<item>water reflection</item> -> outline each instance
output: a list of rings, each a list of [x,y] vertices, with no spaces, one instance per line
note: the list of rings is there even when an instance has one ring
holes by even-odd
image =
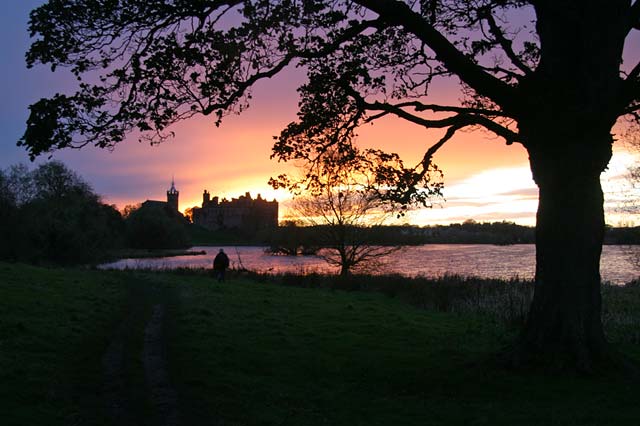
[[[515,276],[523,278],[533,278],[535,262],[535,246],[528,244],[501,246],[487,245],[432,244],[407,247],[400,252],[382,258],[380,264],[367,273],[398,273],[409,276],[440,276],[446,274],[470,275],[491,278],[510,278]],[[138,268],[168,269],[181,267],[200,268],[211,268],[213,258],[220,248],[224,248],[230,258],[232,268],[246,268],[258,272],[336,273],[337,269],[328,265],[318,256],[275,256],[264,252],[264,247],[249,246],[223,246],[221,247],[194,247],[193,250],[205,251],[206,255],[140,259],[125,259],[100,266],[111,269]],[[623,284],[639,277],[640,272],[632,259],[634,255],[640,259],[640,246],[604,246],[601,264],[601,273],[604,281],[609,281],[616,284]]]

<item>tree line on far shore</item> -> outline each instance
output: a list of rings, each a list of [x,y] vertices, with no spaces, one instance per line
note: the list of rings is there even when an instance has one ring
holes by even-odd
[[[0,259],[42,264],[55,264],[64,265],[92,263],[108,260],[118,250],[129,248],[167,248],[188,247],[190,243],[186,228],[187,221],[180,215],[173,215],[158,206],[128,206],[123,214],[113,205],[105,204],[86,181],[59,161],[51,161],[31,170],[23,164],[15,165],[0,171]]]
[[[433,244],[490,244],[499,245],[522,244],[535,244],[535,228],[506,221],[492,222],[477,222],[473,220],[468,220],[462,223],[456,223],[445,225],[418,226],[412,225],[378,225],[361,230],[360,236],[370,244],[381,245],[410,245]],[[301,226],[294,221],[284,222],[278,229],[272,231],[263,241],[271,246],[271,251],[276,253],[289,255],[313,253],[321,247],[317,244],[327,225],[313,226]],[[615,227],[607,226],[605,237],[605,244],[632,245],[640,244],[640,227]]]

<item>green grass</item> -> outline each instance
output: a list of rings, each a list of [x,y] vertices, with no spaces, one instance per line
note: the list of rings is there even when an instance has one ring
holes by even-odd
[[[525,374],[507,371],[494,361],[513,336],[509,331],[481,316],[428,313],[379,294],[294,288],[240,281],[220,285],[195,277],[184,277],[183,285],[189,290],[183,293],[173,332],[175,347],[173,354],[174,366],[184,398],[199,405],[194,410],[201,419],[206,411],[232,425],[390,425],[513,425],[585,425],[636,424],[640,411],[637,401],[639,386],[616,376],[594,378],[557,376],[537,373]]]
[[[140,424],[152,424],[140,361],[142,331],[152,305],[160,301],[168,304],[169,369],[179,396],[179,407],[183,425],[466,425],[637,425],[640,411],[637,401],[640,384],[614,374],[594,377],[508,371],[497,361],[516,333],[500,320],[481,312],[439,312],[410,305],[403,297],[392,297],[378,292],[340,291],[329,288],[302,288],[233,277],[221,285],[207,275],[189,274],[56,270],[0,263],[0,412],[2,425],[30,425],[109,424],[102,405],[104,396],[101,356],[123,317],[129,318],[125,337],[127,385]],[[627,355],[640,361],[640,345],[629,340],[621,347]],[[615,293],[617,306],[633,310],[624,295]]]
[[[83,403],[91,404],[91,399],[100,383],[101,373],[99,359],[109,339],[114,323],[118,318],[124,287],[114,275],[78,270],[48,269],[0,263],[0,402],[1,424],[8,425],[72,424],[79,413],[83,409],[75,395],[84,394]]]

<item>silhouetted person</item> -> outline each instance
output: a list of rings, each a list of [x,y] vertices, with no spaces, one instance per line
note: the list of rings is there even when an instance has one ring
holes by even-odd
[[[220,249],[219,253],[215,257],[213,262],[214,276],[216,276],[219,282],[224,281],[225,274],[225,270],[229,267],[229,259],[223,249]]]

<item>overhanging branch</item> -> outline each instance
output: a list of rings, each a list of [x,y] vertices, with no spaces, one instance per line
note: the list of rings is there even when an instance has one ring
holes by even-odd
[[[405,102],[394,104],[395,107],[400,108],[405,108],[412,107],[417,112],[431,111],[434,112],[451,112],[469,114],[480,114],[489,116],[504,117],[511,117],[503,111],[482,108],[464,107],[448,105],[432,104],[427,104],[417,101],[408,101],[410,102]]]
[[[427,119],[406,111],[403,107],[410,106],[416,106],[414,102],[396,104],[392,104],[380,102],[368,102],[352,89],[350,92],[361,109],[371,111],[382,111],[370,117],[366,121],[372,121],[387,115],[391,114],[426,128],[439,128],[454,127],[458,130],[463,127],[479,125],[505,139],[506,143],[509,145],[515,142],[520,142],[519,135],[515,132],[488,118],[494,111],[460,107],[452,107],[433,105],[423,110],[454,112],[458,113],[452,116],[440,119]],[[496,112],[496,115],[505,116]],[[424,108],[428,105],[422,105]]]
[[[394,0],[355,0],[355,3],[359,4],[378,14],[380,18],[391,25],[400,26],[417,37],[436,53],[438,60],[444,63],[447,68],[458,76],[479,94],[489,98],[506,110],[515,110],[517,102],[514,88],[495,77],[485,72],[467,56],[460,51],[444,36],[405,3]]]
[[[457,131],[465,126],[461,124],[456,124],[448,128],[444,136],[437,142],[430,147],[425,153],[421,162],[424,174],[429,168],[430,163],[433,156],[442,146],[454,136]]]
[[[490,10],[483,15],[489,25],[490,31],[502,48],[506,55],[516,67],[525,73],[525,75],[530,75],[532,71],[518,56],[513,49],[511,40],[507,39],[503,32],[497,23]]]

